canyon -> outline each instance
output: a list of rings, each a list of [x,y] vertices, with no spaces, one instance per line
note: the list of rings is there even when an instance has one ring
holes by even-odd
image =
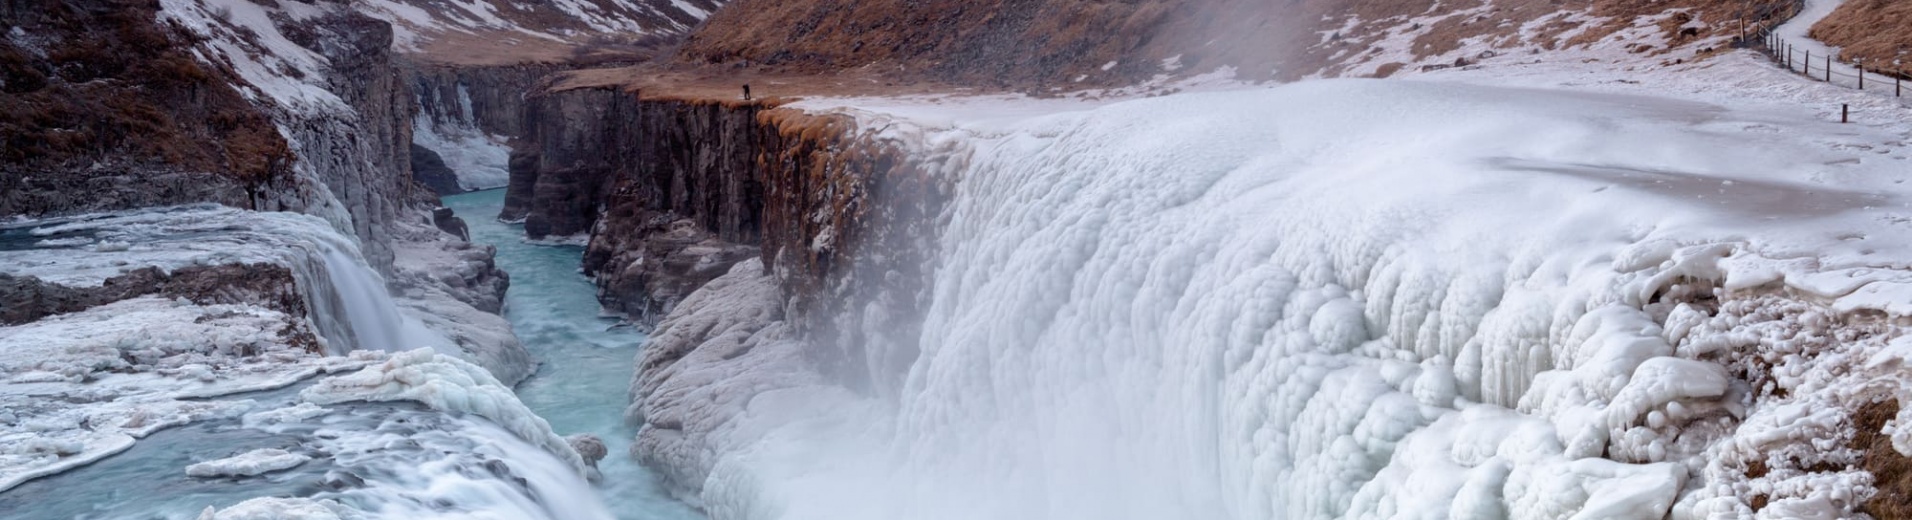
[[[87,507],[134,512],[137,499],[90,494],[57,501],[61,485],[167,471],[167,517],[411,518],[469,513],[514,518],[1298,518],[1431,516],[1542,517],[1895,517],[1901,494],[1903,266],[1904,106],[1772,71],[1735,37],[1787,20],[1779,3],[1303,2],[1281,12],[1239,2],[681,2],[394,0],[84,0],[4,9],[0,249],[0,504],[60,515]],[[208,489],[165,452],[254,490]],[[1823,122],[1834,101],[1869,118],[1855,127]],[[1825,23],[1839,23],[1874,4],[1847,2]]]

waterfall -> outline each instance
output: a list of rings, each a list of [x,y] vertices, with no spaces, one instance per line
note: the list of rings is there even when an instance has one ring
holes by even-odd
[[[90,250],[82,257],[72,257],[69,249],[50,249],[34,255],[59,259],[22,265],[41,264],[40,268],[17,270],[18,274],[36,275],[55,283],[94,285],[130,266],[154,265],[168,270],[195,264],[236,263],[267,263],[288,266],[307,305],[308,319],[333,355],[361,349],[403,351],[426,346],[456,352],[454,343],[400,313],[383,280],[360,253],[355,241],[318,217],[282,212],[255,212],[212,205],[187,206],[78,216],[35,224],[30,233],[42,237],[69,237],[74,246]]]
[[[707,439],[733,455],[715,460],[702,490],[716,517],[727,518],[1309,518],[1398,516],[1647,517],[1733,506],[1718,454],[1746,414],[1747,383],[1727,374],[1736,354],[1720,354],[1740,320],[1709,329],[1692,324],[1748,306],[1712,310],[1710,299],[1781,278],[1773,269],[1841,270],[1868,265],[1824,230],[1878,227],[1855,212],[1868,195],[1806,185],[1791,177],[1836,163],[1837,153],[1750,131],[1766,116],[1665,99],[1405,82],[1326,81],[1247,91],[1170,96],[1007,122],[982,117],[944,132],[974,149],[956,181],[919,345],[865,345],[868,359],[914,359],[895,374],[873,361],[866,381],[902,381],[893,395],[849,399],[779,381],[776,393],[759,390],[777,365],[732,352],[685,356],[723,369],[670,368],[701,382],[728,380],[762,394]],[[976,107],[897,108],[932,122]],[[1780,199],[1790,208],[1786,222],[1745,223]],[[1828,485],[1825,508],[1853,507]],[[847,323],[882,309],[851,309]],[[656,407],[681,398],[668,386]]]

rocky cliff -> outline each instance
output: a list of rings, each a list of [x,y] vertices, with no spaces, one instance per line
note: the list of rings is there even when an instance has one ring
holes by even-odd
[[[698,368],[748,354],[754,362],[775,365],[754,388],[767,389],[803,384],[806,378],[778,379],[787,374],[824,374],[880,396],[900,386],[888,378],[913,361],[948,186],[939,178],[953,155],[944,150],[907,150],[881,128],[859,126],[848,116],[810,114],[769,101],[727,100],[632,91],[617,87],[585,87],[544,92],[530,99],[526,114],[529,133],[515,152],[505,218],[522,218],[532,239],[590,233],[582,268],[595,279],[601,304],[643,325],[656,327],[631,387],[637,400],[627,414],[645,421],[633,454],[663,472],[676,495],[695,502],[716,454],[707,450],[739,414],[712,408],[731,398],[699,385]],[[895,345],[881,356],[862,352],[862,344]]]
[[[253,196],[263,191],[293,191],[293,151],[274,127],[273,120],[236,89],[237,75],[231,68],[194,60],[192,47],[199,35],[159,21],[160,2],[149,0],[90,0],[61,2],[11,2],[0,4],[0,28],[9,33],[0,46],[0,216],[33,216],[208,201],[241,207],[254,206]]]
[[[533,239],[590,233],[583,270],[596,278],[606,308],[652,324],[686,296],[742,260],[762,255],[767,270],[777,272],[800,317],[836,315],[870,287],[857,288],[858,276],[877,281],[917,280],[924,276],[927,229],[886,228],[932,222],[941,190],[900,150],[860,130],[846,117],[809,115],[768,102],[654,96],[608,87],[560,90],[533,96],[527,109],[528,145],[516,151],[504,219],[524,219],[527,234]],[[864,260],[878,265],[853,265],[858,247],[877,247],[893,253]]]

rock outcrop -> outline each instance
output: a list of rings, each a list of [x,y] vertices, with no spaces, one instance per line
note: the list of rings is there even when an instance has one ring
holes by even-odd
[[[414,178],[433,192],[440,195],[456,194],[465,191],[460,185],[456,173],[448,166],[440,155],[432,149],[413,143],[410,147],[411,154],[410,161]]]
[[[199,305],[253,304],[296,317],[307,316],[306,301],[290,270],[284,266],[269,264],[230,264],[187,267],[168,272],[155,267],[143,267],[106,280],[98,286],[69,286],[46,282],[31,276],[19,277],[0,273],[0,325],[14,325],[32,322],[53,315],[72,313],[115,302],[151,295],[172,299],[182,298]],[[288,344],[303,345],[310,353],[319,351],[319,343],[304,329],[288,328],[279,332]]]
[[[160,23],[158,2],[130,0],[80,0],[0,7],[0,25],[10,32],[0,43],[0,216],[65,214],[212,201],[235,207],[255,207],[253,196],[263,191],[291,191],[293,154],[268,115],[232,86],[238,79],[232,69],[195,60],[192,34]]]

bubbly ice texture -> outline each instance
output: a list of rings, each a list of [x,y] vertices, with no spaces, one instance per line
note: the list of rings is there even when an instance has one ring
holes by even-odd
[[[152,266],[168,271],[187,266],[244,263],[267,263],[290,267],[305,297],[310,320],[333,355],[358,350],[407,350],[427,346],[450,349],[451,341],[400,314],[382,279],[361,256],[356,242],[317,217],[281,212],[255,212],[214,205],[191,205],[178,207],[85,215],[12,227],[38,238],[59,240],[60,247],[0,250],[0,272],[21,276],[35,276],[49,282],[73,286],[97,286],[129,269]]]
[[[581,477],[588,474],[588,467],[566,440],[552,431],[547,421],[530,410],[505,386],[482,367],[426,349],[395,353],[385,361],[354,373],[326,378],[300,393],[305,402],[321,405],[358,401],[415,401],[438,411],[473,414],[491,420],[525,441],[542,448],[568,465]]]
[[[274,448],[262,448],[226,458],[194,464],[186,468],[186,472],[189,476],[206,478],[219,477],[246,477],[290,469],[311,460],[311,457]]]
[[[1216,518],[1849,516],[1873,490],[1850,452],[1816,449],[1810,440],[1851,438],[1850,411],[1875,397],[1904,393],[1903,357],[1875,316],[1906,314],[1908,271],[1891,260],[1912,256],[1901,128],[1834,126],[1792,109],[1744,109],[1659,97],[1397,81],[1339,81],[1074,106],[1031,117],[1029,107],[848,104],[851,112],[897,139],[969,146],[954,183],[919,352],[864,344],[867,358],[913,360],[895,374],[872,362],[860,381],[900,381],[860,399],[795,383],[781,355],[709,341],[710,352],[649,373],[672,379],[637,389],[652,415],[687,410],[726,415],[715,436],[657,443],[660,459],[702,465],[701,497],[719,518]],[[1799,466],[1752,476],[1750,462]],[[1839,470],[1805,471],[1820,460]]]

